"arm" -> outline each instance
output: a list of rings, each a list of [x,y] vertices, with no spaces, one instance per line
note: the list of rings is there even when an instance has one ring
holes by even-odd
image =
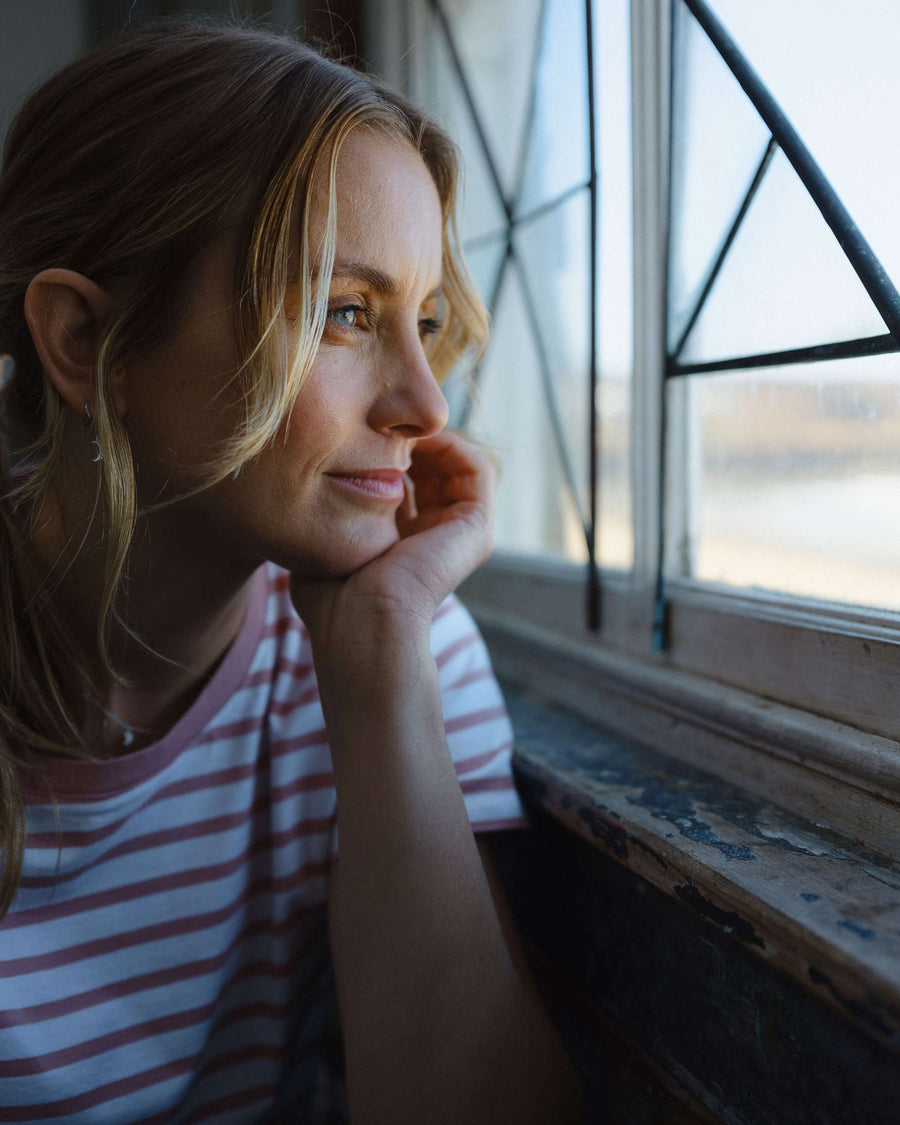
[[[437,671],[428,643],[432,608],[445,595],[447,580],[435,581],[436,558],[446,565],[450,543],[445,551],[429,552],[425,581],[435,583],[427,599],[410,579],[412,551],[388,551],[376,564],[384,567],[394,553],[393,586],[388,590],[384,573],[370,602],[361,598],[358,587],[310,605],[308,587],[295,599],[310,628],[322,702],[331,745],[340,820],[340,857],[334,866],[329,892],[329,923],[345,1049],[350,1113],[354,1125],[540,1125],[582,1121],[577,1079],[530,982],[514,962],[471,827],[445,736]],[[425,532],[400,542],[422,549]],[[455,527],[454,542],[465,539],[465,527]],[[508,934],[515,934],[503,905]]]

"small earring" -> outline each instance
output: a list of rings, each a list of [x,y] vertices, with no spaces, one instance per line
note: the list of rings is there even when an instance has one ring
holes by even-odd
[[[94,435],[92,441],[96,448],[96,454],[92,460],[94,463],[103,462],[103,452],[98,435]],[[89,428],[92,424],[91,416],[88,402],[84,401],[84,416],[82,423],[85,428]]]

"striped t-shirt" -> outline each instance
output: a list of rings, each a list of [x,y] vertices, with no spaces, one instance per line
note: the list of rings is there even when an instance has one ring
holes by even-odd
[[[57,805],[37,785],[28,793],[27,848],[20,890],[0,928],[0,1122],[136,1123],[342,1121],[345,1107],[339,1027],[327,933],[327,877],[338,848],[338,814],[330,754],[306,631],[290,602],[287,573],[268,563],[256,574],[247,614],[236,640],[194,704],[159,742],[128,755],[101,762],[50,761],[47,774]],[[452,595],[435,614],[430,640],[439,671],[448,742],[474,831],[521,827],[528,823],[511,778],[511,727],[482,641],[465,607]]]

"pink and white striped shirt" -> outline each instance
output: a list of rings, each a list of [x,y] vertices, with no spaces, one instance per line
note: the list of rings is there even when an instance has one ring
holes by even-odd
[[[36,786],[29,792],[27,848],[21,889],[0,928],[0,1122],[86,1123],[341,1121],[345,1106],[340,1067],[340,1036],[327,936],[327,876],[338,849],[338,816],[329,745],[319,702],[308,636],[289,599],[287,573],[269,563],[259,569],[242,629],[203,693],[161,741],[129,755],[102,762],[50,761],[47,773],[57,806]],[[475,832],[528,825],[511,777],[511,727],[482,641],[465,607],[452,595],[435,614],[430,640],[439,670],[448,742]]]

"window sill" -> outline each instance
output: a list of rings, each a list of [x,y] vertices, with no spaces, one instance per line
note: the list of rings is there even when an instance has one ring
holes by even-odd
[[[779,792],[776,757],[758,767],[750,787],[700,771],[684,748],[704,723],[667,717],[669,733],[678,727],[678,753],[670,756],[657,709],[655,725],[633,719],[646,705],[637,696],[622,706],[622,680],[613,686],[592,667],[582,666],[579,679],[572,651],[567,663],[532,641],[530,652],[519,629],[512,635],[477,606],[470,606],[483,630],[507,698],[516,735],[515,772],[523,799],[711,924],[759,958],[775,966],[883,1046],[900,1047],[900,866],[830,829],[770,803],[769,795]],[[694,756],[701,761],[711,747],[699,736]],[[647,742],[657,738],[656,749],[645,749],[631,739]],[[631,715],[634,724],[630,739],[622,734]],[[604,707],[611,701],[612,723],[605,721]]]
[[[900,742],[721,682],[695,671],[678,668],[659,658],[605,646],[596,639],[563,634],[541,623],[532,624],[505,605],[498,609],[477,586],[460,591],[487,640],[497,671],[509,681],[530,688],[626,738],[707,771],[764,800],[776,793],[778,804],[815,825],[819,825],[900,862]]]

